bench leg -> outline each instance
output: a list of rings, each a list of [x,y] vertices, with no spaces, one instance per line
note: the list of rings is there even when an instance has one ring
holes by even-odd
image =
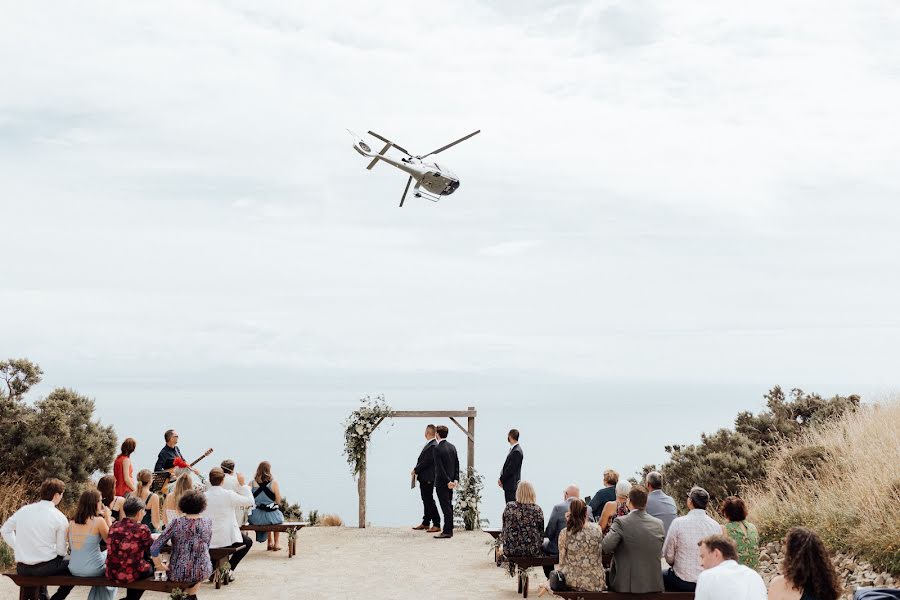
[[[523,598],[527,598],[528,596],[529,580],[528,572],[526,570],[524,574],[523,593]]]
[[[518,577],[517,576],[518,582],[518,587],[517,591],[520,595],[521,594],[523,589],[523,579],[521,570],[517,567],[516,566]]]

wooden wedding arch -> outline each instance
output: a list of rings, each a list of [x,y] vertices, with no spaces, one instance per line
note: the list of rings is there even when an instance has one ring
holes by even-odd
[[[469,407],[464,411],[393,411],[390,418],[449,418],[467,437],[467,472],[471,472],[474,467],[475,435],[475,424],[476,412],[475,407]],[[358,476],[359,516],[359,528],[366,528],[366,480],[367,446],[364,452],[364,460]],[[467,427],[463,427],[457,418],[467,418]],[[381,423],[385,417],[383,417],[374,425],[373,432]]]

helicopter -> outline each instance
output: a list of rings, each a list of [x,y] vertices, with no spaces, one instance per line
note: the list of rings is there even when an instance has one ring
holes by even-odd
[[[359,154],[372,159],[366,168],[371,170],[379,160],[387,163],[409,174],[407,182],[399,206],[403,205],[412,180],[417,180],[413,189],[415,198],[424,197],[435,202],[439,201],[441,197],[452,194],[460,185],[459,178],[451,171],[443,165],[422,160],[428,157],[437,154],[478,134],[480,130],[475,131],[455,141],[425,155],[414,156],[402,147],[388,139],[372,131],[368,131],[369,134],[385,143],[384,147],[377,153],[373,153],[372,149],[359,135],[347,129],[354,139],[353,147]],[[392,147],[406,155],[398,160],[385,154]]]

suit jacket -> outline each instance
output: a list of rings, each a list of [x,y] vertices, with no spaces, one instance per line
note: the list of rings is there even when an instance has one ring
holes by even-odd
[[[554,555],[559,554],[558,545],[558,540],[560,532],[566,527],[566,521],[565,514],[569,509],[569,505],[574,498],[570,498],[554,506],[549,517],[545,531],[545,535],[548,539],[548,543],[544,550],[547,554]],[[589,521],[593,521],[593,516],[590,506],[587,509],[587,516]]]
[[[438,443],[433,439],[427,442],[421,451],[414,469],[418,479],[421,482],[432,483],[435,477],[434,446]]]
[[[207,506],[202,515],[212,521],[212,535],[209,545],[213,547],[225,547],[243,541],[235,514],[235,509],[253,507],[255,502],[249,486],[240,486],[238,492],[225,489],[221,486],[211,486],[206,492]]]
[[[673,520],[677,517],[677,507],[672,497],[667,495],[660,490],[654,490],[648,494],[647,509],[647,513],[661,520],[667,534]]]
[[[615,490],[615,486],[607,486],[609,487],[604,487],[597,491],[591,499],[589,506],[595,515],[600,515],[607,502],[614,501],[617,499]]]
[[[664,588],[661,565],[661,557],[665,533],[662,521],[650,515],[644,510],[633,510],[628,514],[617,518],[613,521],[609,533],[604,537],[601,545],[604,552],[614,554],[610,574],[610,586],[614,592],[639,593],[662,592]]]
[[[520,445],[516,444],[510,451],[507,456],[499,477],[504,489],[515,489],[521,478],[521,468],[524,456]]]
[[[447,483],[459,480],[459,462],[456,447],[445,439],[434,446],[434,451],[435,485],[445,488]]]

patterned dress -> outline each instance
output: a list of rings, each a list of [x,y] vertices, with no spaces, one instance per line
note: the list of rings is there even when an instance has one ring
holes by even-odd
[[[165,544],[171,540],[172,550],[169,564],[168,579],[172,581],[187,583],[197,583],[207,579],[213,574],[213,567],[210,558],[209,551],[212,534],[212,521],[208,518],[191,519],[187,517],[178,517],[170,523],[153,544],[151,548],[151,556],[155,557],[159,555]]]
[[[559,535],[560,561],[558,571],[564,574],[567,588],[574,591],[583,591],[588,592],[601,591],[605,589],[605,573],[602,563],[600,545],[602,541],[603,535],[598,525],[593,523],[587,523],[583,529],[571,537],[565,528]]]
[[[604,528],[602,532],[605,536],[609,531],[614,520],[618,517],[627,515],[630,511],[627,506],[627,502],[616,502],[616,511],[611,517],[605,528]]]
[[[523,504],[514,501],[507,504],[502,517],[503,526],[500,538],[503,548],[503,553],[507,556],[541,556],[544,530],[544,519],[542,509],[537,504]]]
[[[146,552],[150,549],[153,542],[150,531],[146,526],[131,519],[128,518],[115,522],[110,526],[107,542],[108,547],[106,559],[106,578],[121,583],[131,583],[149,575],[153,573],[153,567],[145,558]]]
[[[757,529],[755,525],[746,521],[739,522],[730,522],[725,525],[725,529],[729,537],[736,543],[738,555],[739,563],[757,571],[759,567],[759,538]]]

